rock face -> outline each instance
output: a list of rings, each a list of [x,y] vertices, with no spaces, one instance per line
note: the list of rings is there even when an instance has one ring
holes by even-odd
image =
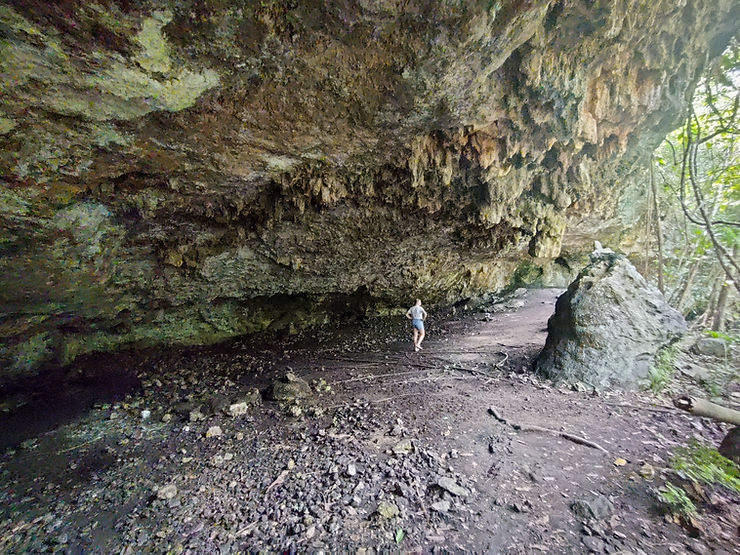
[[[584,269],[557,302],[554,315],[548,320],[548,335],[546,344],[535,364],[537,370],[552,379],[586,383],[599,388],[612,387],[636,389],[648,375],[657,352],[686,330],[687,326],[681,314],[668,305],[660,292],[646,281],[626,258],[609,251],[602,250],[592,253],[592,263]]]
[[[730,0],[593,2],[589,0],[476,2],[300,0],[234,1],[114,0],[106,2],[15,0],[0,5],[0,363],[4,376],[32,370],[45,361],[66,362],[83,353],[131,344],[204,343],[258,330],[292,329],[346,314],[386,310],[420,294],[430,305],[502,288],[515,276],[562,274],[543,270],[553,263],[569,268],[560,245],[577,251],[594,232],[618,236],[623,227],[608,224],[625,179],[671,127],[707,58],[719,54],[734,32],[739,4]]]

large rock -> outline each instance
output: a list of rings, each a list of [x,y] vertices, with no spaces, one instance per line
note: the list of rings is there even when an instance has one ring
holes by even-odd
[[[721,338],[706,337],[698,339],[691,349],[698,354],[721,358],[727,356],[727,343]]]
[[[718,449],[720,454],[740,465],[740,427],[735,427],[730,430],[721,443]]]
[[[303,379],[298,377],[292,372],[287,372],[284,376],[279,379],[274,381],[268,392],[270,399],[286,405],[297,403],[313,397],[309,384]]]
[[[734,0],[592,2],[585,0],[527,2],[515,1],[346,0],[236,1],[113,0],[104,2],[16,0],[0,4],[0,376],[31,373],[44,361],[65,363],[84,353],[134,345],[209,343],[249,332],[290,329],[321,323],[330,316],[389,310],[418,292],[427,303],[450,302],[506,287],[513,278],[557,282],[570,265],[545,266],[560,257],[561,245],[580,251],[594,229],[617,236],[627,227],[617,197],[626,185],[625,168],[639,167],[681,114],[705,62],[720,53],[735,32],[739,6]]]
[[[549,319],[546,345],[536,361],[536,370],[552,379],[586,383],[599,388],[611,386],[628,389],[637,388],[648,375],[656,353],[688,328],[681,314],[669,306],[658,289],[648,283],[625,257],[606,250],[597,250],[591,256],[591,264],[584,269],[557,302],[554,315]]]

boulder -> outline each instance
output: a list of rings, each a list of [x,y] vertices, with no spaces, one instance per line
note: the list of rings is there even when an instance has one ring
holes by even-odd
[[[740,427],[735,427],[725,436],[718,449],[720,454],[740,465]]]
[[[584,520],[596,519],[597,520],[604,520],[610,517],[614,511],[614,506],[610,500],[605,496],[600,494],[594,494],[587,498],[578,500],[571,503],[571,509],[575,515]]]
[[[613,387],[624,389],[637,389],[648,375],[653,364],[656,353],[686,331],[687,325],[680,313],[668,305],[659,290],[647,282],[624,256],[602,249],[591,254],[591,262],[578,276],[565,293],[558,298],[553,316],[548,320],[548,341],[534,364],[537,372],[555,380],[563,380],[571,383],[582,382],[598,388]]]
[[[248,412],[251,407],[261,404],[261,398],[259,390],[256,388],[251,388],[232,403],[228,407],[225,412],[231,416],[236,417],[244,415]]]
[[[175,484],[168,484],[157,489],[156,494],[157,498],[163,500],[168,500],[172,499],[176,497],[178,492],[177,488]]]
[[[270,398],[282,404],[292,404],[304,399],[310,398],[312,394],[309,384],[304,380],[297,377],[293,372],[287,372],[283,377],[275,381],[272,385],[269,394]]]
[[[725,341],[719,338],[705,337],[706,338],[701,338],[693,345],[692,350],[696,353],[702,355],[723,358],[727,355],[727,345]]]

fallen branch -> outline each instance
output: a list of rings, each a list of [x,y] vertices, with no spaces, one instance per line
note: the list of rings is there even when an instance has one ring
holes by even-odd
[[[697,416],[710,418],[716,421],[724,422],[740,426],[740,411],[721,406],[706,400],[685,395],[674,399],[674,405],[678,408]]]
[[[637,410],[644,410],[662,413],[675,413],[674,409],[667,407],[657,406],[637,405],[633,405],[628,403],[624,403],[602,402],[603,405],[626,409]]]
[[[510,426],[517,431],[526,432],[537,432],[553,434],[578,444],[582,445],[608,453],[606,449],[596,443],[581,437],[565,432],[533,425],[523,425],[511,422],[506,419],[493,407],[489,407],[488,411],[497,420],[502,423]]]
[[[94,443],[103,438],[105,434],[102,434],[92,439],[77,445],[58,451],[57,454],[60,455],[68,452],[73,451]]]

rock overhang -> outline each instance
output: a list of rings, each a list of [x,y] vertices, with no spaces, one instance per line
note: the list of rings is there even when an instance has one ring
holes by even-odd
[[[611,219],[619,190],[680,113],[706,59],[718,53],[731,36],[739,7],[733,2],[429,2],[290,2],[70,2],[58,7],[31,0],[17,0],[0,8],[2,39],[0,126],[2,185],[1,356],[7,368],[25,372],[46,360],[67,361],[82,353],[130,344],[209,342],[252,331],[325,321],[342,302],[381,312],[417,293],[439,303],[505,287],[521,265],[560,257],[564,238],[573,253],[585,239]]]

